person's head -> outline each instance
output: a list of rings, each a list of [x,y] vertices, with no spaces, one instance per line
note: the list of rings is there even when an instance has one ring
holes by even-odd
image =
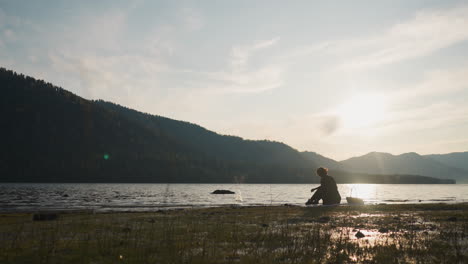
[[[323,167],[319,167],[316,172],[318,176],[323,177],[327,175],[328,171],[328,169]]]

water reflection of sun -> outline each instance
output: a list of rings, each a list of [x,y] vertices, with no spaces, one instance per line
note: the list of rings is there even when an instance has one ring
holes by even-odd
[[[348,184],[349,190],[349,196],[360,198],[365,200],[374,199],[376,195],[376,184]]]

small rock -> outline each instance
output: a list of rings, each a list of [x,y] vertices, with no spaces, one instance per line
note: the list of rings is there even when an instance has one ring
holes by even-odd
[[[447,220],[447,221],[456,222],[457,221],[457,217],[451,216],[453,217],[449,217]]]
[[[358,238],[362,238],[366,236],[360,231],[359,231],[354,235]]]
[[[33,221],[50,221],[58,219],[58,214],[56,213],[36,213],[34,214],[33,215]]]
[[[62,197],[69,197],[69,195],[67,194],[63,194]]]
[[[228,190],[216,190],[211,193],[212,194],[235,194],[235,192]]]
[[[226,255],[225,260],[228,260],[230,262],[238,262],[240,260],[240,256],[227,256]]]
[[[263,227],[266,228],[270,227],[269,226],[269,225],[264,223],[260,225]]]
[[[389,232],[388,228],[383,228],[385,227],[381,228],[378,230],[378,232],[383,233],[388,233]]]
[[[124,232],[130,232],[131,230],[131,228],[127,227],[126,227],[121,230]]]

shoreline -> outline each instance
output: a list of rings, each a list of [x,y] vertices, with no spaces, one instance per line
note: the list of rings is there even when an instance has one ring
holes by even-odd
[[[406,206],[410,207],[417,206],[426,207],[436,205],[468,205],[468,201],[462,201],[458,202],[454,201],[438,200],[433,202],[401,203],[397,202],[389,203],[366,203],[363,205],[356,205],[344,203],[336,205],[321,205],[323,204],[313,205],[289,204],[290,203],[278,204],[252,204],[244,205],[240,204],[202,205],[168,205],[140,206],[142,205],[120,207],[90,208],[75,209],[61,208],[37,208],[14,210],[4,210],[0,209],[0,215],[5,214],[26,214],[39,213],[43,212],[72,214],[77,213],[91,213],[95,214],[104,213],[153,213],[163,211],[197,210],[215,208],[255,208],[270,207],[274,208],[283,207],[312,208],[346,208],[348,207],[353,208],[379,206]],[[130,209],[118,210],[113,210],[113,208],[128,208]],[[147,208],[152,208],[149,210],[144,210]]]

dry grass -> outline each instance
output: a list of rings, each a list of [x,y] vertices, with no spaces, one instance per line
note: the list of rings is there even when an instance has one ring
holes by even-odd
[[[441,205],[382,205],[355,207],[315,207],[311,208],[293,207],[248,207],[199,209],[145,213],[67,213],[61,214],[58,220],[48,221],[32,221],[32,214],[0,214],[0,263],[253,263],[257,264],[266,263],[468,263],[468,204]],[[359,239],[354,236],[359,230],[366,236]]]

